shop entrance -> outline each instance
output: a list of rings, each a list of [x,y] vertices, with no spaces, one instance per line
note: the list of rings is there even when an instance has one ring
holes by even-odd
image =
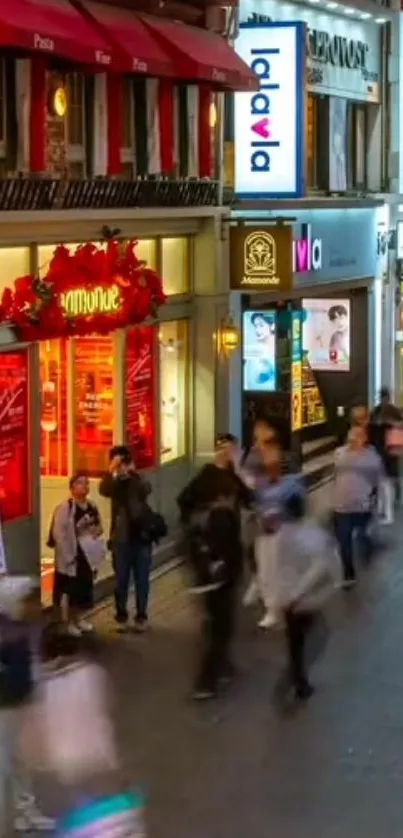
[[[41,576],[42,598],[45,605],[50,603],[53,583],[53,550],[48,545],[50,525],[55,507],[69,496],[69,478],[80,471],[91,477],[91,498],[99,508],[105,528],[109,527],[109,503],[100,497],[98,491],[99,477],[106,468],[108,453],[118,432],[119,418],[117,409],[119,386],[116,375],[117,335],[111,334],[104,336],[93,335],[82,337],[44,341],[39,344],[40,376],[40,473],[41,527]]]

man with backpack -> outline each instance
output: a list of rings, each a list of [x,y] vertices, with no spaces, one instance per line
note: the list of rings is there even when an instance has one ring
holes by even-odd
[[[157,534],[152,531],[153,525],[157,517],[146,503],[152,490],[150,485],[136,470],[129,450],[124,446],[116,446],[111,452],[109,469],[100,482],[99,491],[101,495],[111,499],[112,505],[111,545],[113,553],[115,572],[115,602],[116,608],[115,619],[122,629],[126,629],[129,617],[127,605],[131,576],[134,580],[136,600],[135,631],[142,632],[146,630],[148,623],[149,580],[151,568],[152,543],[163,535],[162,531]]]

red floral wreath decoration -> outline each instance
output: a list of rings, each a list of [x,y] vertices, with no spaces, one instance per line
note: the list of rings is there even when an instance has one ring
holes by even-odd
[[[91,243],[80,245],[73,254],[63,244],[57,247],[51,260],[46,275],[40,279],[32,274],[15,279],[14,289],[6,288],[3,293],[0,305],[0,322],[12,322],[21,340],[34,341],[93,333],[105,334],[117,329],[143,322],[147,317],[156,316],[157,308],[165,302],[161,281],[156,272],[146,267],[146,263],[138,259],[135,252],[137,241],[123,243],[114,240],[108,242],[104,250]],[[106,291],[114,285],[119,287],[119,304],[116,311],[95,311],[91,314],[82,313],[75,315],[70,314],[62,306],[62,295],[78,289],[89,292],[99,289]]]

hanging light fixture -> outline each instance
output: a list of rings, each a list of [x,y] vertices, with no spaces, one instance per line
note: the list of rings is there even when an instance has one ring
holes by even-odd
[[[220,341],[222,350],[226,353],[230,353],[237,349],[239,345],[239,331],[231,315],[227,315],[221,323],[220,334]]]

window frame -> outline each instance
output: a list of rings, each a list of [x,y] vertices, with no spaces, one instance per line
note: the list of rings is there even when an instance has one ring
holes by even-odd
[[[1,56],[0,61],[1,64],[0,71],[1,99],[0,106],[2,110],[3,126],[3,138],[0,137],[0,159],[5,159],[7,156],[7,96],[6,69],[6,65],[5,58]]]
[[[66,121],[66,155],[68,163],[80,163],[85,164],[86,160],[86,130],[85,107],[85,89],[84,74],[76,71],[66,74],[66,86],[68,106]],[[69,80],[74,77],[79,77],[81,89],[81,113],[82,143],[70,143],[69,138],[69,115],[72,110]]]
[[[122,98],[122,120],[127,118],[126,127],[129,126],[129,130],[131,137],[131,146],[120,145],[120,160],[122,165],[132,165],[133,176],[135,173],[135,164],[136,160],[135,149],[135,132],[134,128],[135,120],[135,110],[134,91],[131,77],[126,75],[122,77],[122,88],[121,92]],[[125,92],[128,88],[130,94],[127,102]],[[122,124],[121,135],[121,142],[123,139],[123,126]]]

